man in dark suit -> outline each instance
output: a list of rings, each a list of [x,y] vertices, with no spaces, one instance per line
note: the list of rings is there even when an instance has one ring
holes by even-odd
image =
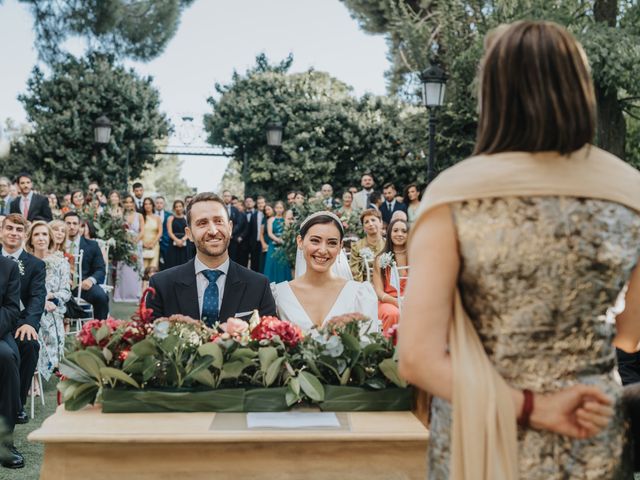
[[[19,214],[11,214],[5,218],[2,228],[2,256],[9,258],[18,264],[20,276],[20,298],[22,309],[16,327],[13,332],[13,339],[9,338],[9,344],[14,347],[18,354],[19,362],[20,387],[19,394],[21,408],[16,418],[16,423],[28,423],[28,417],[22,408],[26,401],[27,394],[36,368],[39,354],[38,332],[40,325],[40,320],[44,311],[47,292],[45,284],[46,271],[44,262],[23,250],[22,246],[26,235],[27,221]]]
[[[245,198],[245,210],[249,226],[248,236],[247,240],[248,246],[248,256],[250,260],[250,268],[255,272],[260,272],[262,252],[262,245],[260,241],[260,232],[264,215],[264,210],[266,203],[264,197],[259,196],[255,205],[252,197]]]
[[[52,214],[47,197],[34,193],[32,189],[32,181],[29,174],[23,173],[18,176],[17,182],[20,193],[17,198],[13,199],[10,206],[10,213],[20,214],[29,221],[43,220],[48,222],[52,220]]]
[[[193,198],[187,209],[187,234],[194,243],[197,251],[196,258],[184,264],[155,274],[150,281],[150,287],[155,288],[155,295],[148,295],[147,306],[153,310],[153,318],[165,317],[175,314],[185,315],[201,320],[210,326],[219,321],[223,322],[230,317],[249,317],[255,308],[262,315],[276,315],[276,306],[270,288],[268,279],[262,275],[247,269],[230,260],[228,250],[231,239],[233,224],[228,215],[228,211],[222,199],[213,193],[200,193]]]
[[[6,177],[0,175],[0,215],[8,215],[10,212],[10,205],[14,198],[11,196],[10,191],[11,181]]]
[[[20,388],[19,357],[14,348],[13,332],[16,328],[20,315],[20,276],[18,263],[0,255],[0,462],[3,467],[10,468],[23,468],[24,460],[21,454],[16,450],[12,440],[12,433],[14,429],[16,418],[20,409],[19,394]]]
[[[157,196],[154,201],[154,214],[160,218],[162,222],[162,234],[159,242],[160,248],[160,269],[164,269],[164,258],[170,243],[170,239],[167,227],[167,222],[172,213],[165,210],[166,202],[164,196]]]
[[[229,256],[234,262],[242,264],[243,259],[242,256],[242,245],[248,234],[249,226],[244,215],[235,207],[232,204],[233,197],[230,191],[226,190],[223,193],[223,204],[228,214],[228,216],[233,226],[230,243],[228,247]]]
[[[67,237],[66,248],[67,252],[77,257],[82,250],[83,254],[81,269],[82,271],[82,283],[75,288],[81,288],[81,297],[93,306],[94,313],[94,317],[101,320],[108,318],[109,308],[109,297],[100,285],[104,282],[106,270],[103,254],[99,246],[96,241],[87,239],[79,234],[80,226],[80,220],[76,212],[69,212],[64,215],[64,220],[67,227]]]
[[[385,228],[390,222],[394,212],[399,210],[407,213],[407,209],[406,204],[396,201],[397,191],[393,183],[388,183],[383,186],[383,191],[384,201],[380,207],[380,210]]]
[[[143,214],[144,188],[141,182],[135,182],[132,186],[133,193],[135,206],[137,212]]]

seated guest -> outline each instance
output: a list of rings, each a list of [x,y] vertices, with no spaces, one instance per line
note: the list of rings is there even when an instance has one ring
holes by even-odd
[[[10,209],[10,213],[20,214],[29,221],[39,220],[50,221],[53,219],[48,198],[42,195],[37,194],[32,191],[33,186],[31,178],[29,174],[24,173],[19,175],[17,181],[20,193],[11,203]]]
[[[21,214],[10,214],[3,222],[2,233],[2,255],[9,258],[18,263],[20,274],[20,298],[23,308],[17,323],[13,331],[13,338],[9,337],[9,342],[19,359],[20,390],[19,391],[20,409],[16,418],[16,423],[28,423],[28,417],[22,408],[26,401],[27,395],[38,360],[39,352],[38,333],[41,318],[45,308],[46,293],[45,280],[46,275],[45,263],[41,260],[26,252],[23,248],[27,227],[27,222]]]
[[[20,275],[18,263],[4,257],[0,255],[0,396],[0,464],[7,468],[22,468],[24,464],[24,459],[14,446],[12,438],[16,417],[20,409],[19,400],[20,381],[19,370],[19,357],[14,348],[13,332],[20,317]]]
[[[109,308],[109,299],[106,293],[100,286],[104,281],[106,269],[102,252],[96,241],[85,238],[80,233],[80,218],[76,212],[71,211],[64,215],[64,220],[67,226],[67,234],[66,251],[76,258],[82,250],[83,254],[81,267],[82,273],[82,284],[76,287],[81,289],[81,297],[93,306],[95,319],[107,319]]]
[[[46,278],[45,282],[47,293],[45,308],[41,318],[38,339],[41,347],[38,365],[38,369],[44,379],[48,381],[64,354],[65,335],[64,320],[64,315],[66,311],[66,303],[71,299],[70,284],[70,267],[62,252],[56,249],[53,232],[49,225],[42,221],[35,221],[30,226],[25,244],[25,249],[36,257],[45,262],[46,272]]]
[[[400,293],[392,283],[392,264],[394,263],[399,267],[404,267],[408,265],[407,255],[408,221],[399,219],[392,221],[388,228],[385,248],[376,258],[373,271],[373,284],[379,301],[378,306],[378,316],[382,324],[383,332],[399,322],[399,302],[398,298],[403,296],[406,282],[406,278],[399,279]]]
[[[363,281],[367,280],[367,275],[364,264],[364,258],[368,258],[372,261],[384,248],[385,242],[382,236],[382,223],[380,211],[373,209],[366,209],[360,216],[360,218],[366,237],[351,245],[351,252],[349,262],[354,281]]]

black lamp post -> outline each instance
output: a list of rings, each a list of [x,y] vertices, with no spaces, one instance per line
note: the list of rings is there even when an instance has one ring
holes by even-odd
[[[422,83],[422,91],[423,105],[429,110],[429,154],[427,168],[427,180],[429,184],[432,181],[435,161],[435,144],[436,122],[436,110],[443,105],[447,76],[444,70],[434,63],[420,74],[420,79]]]
[[[97,144],[104,145],[108,144],[110,141],[112,126],[111,122],[105,115],[101,115],[94,123],[94,139]],[[128,191],[129,167],[129,149],[127,149],[125,160],[124,179],[124,191]],[[119,150],[118,146],[115,147]]]
[[[282,143],[283,127],[281,122],[276,120],[272,121],[267,125],[266,130],[267,144],[271,147],[275,148],[280,147]]]

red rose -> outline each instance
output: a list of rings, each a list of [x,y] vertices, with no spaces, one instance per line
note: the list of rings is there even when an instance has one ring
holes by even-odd
[[[119,353],[118,358],[119,361],[124,362],[127,358],[130,352],[130,348],[125,348],[127,349],[124,349]]]
[[[301,330],[295,325],[289,322],[280,320],[278,318],[271,316],[264,316],[259,323],[251,332],[251,338],[255,340],[269,340],[276,336],[280,337],[281,341],[287,346],[291,348],[295,347],[302,339],[303,337]]]

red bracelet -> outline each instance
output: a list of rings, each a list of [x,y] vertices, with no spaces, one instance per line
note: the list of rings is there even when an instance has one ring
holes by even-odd
[[[518,425],[524,428],[528,428],[530,425],[530,417],[534,407],[534,395],[532,391],[528,389],[524,389],[523,392],[524,396],[524,400],[522,410],[517,420]]]

